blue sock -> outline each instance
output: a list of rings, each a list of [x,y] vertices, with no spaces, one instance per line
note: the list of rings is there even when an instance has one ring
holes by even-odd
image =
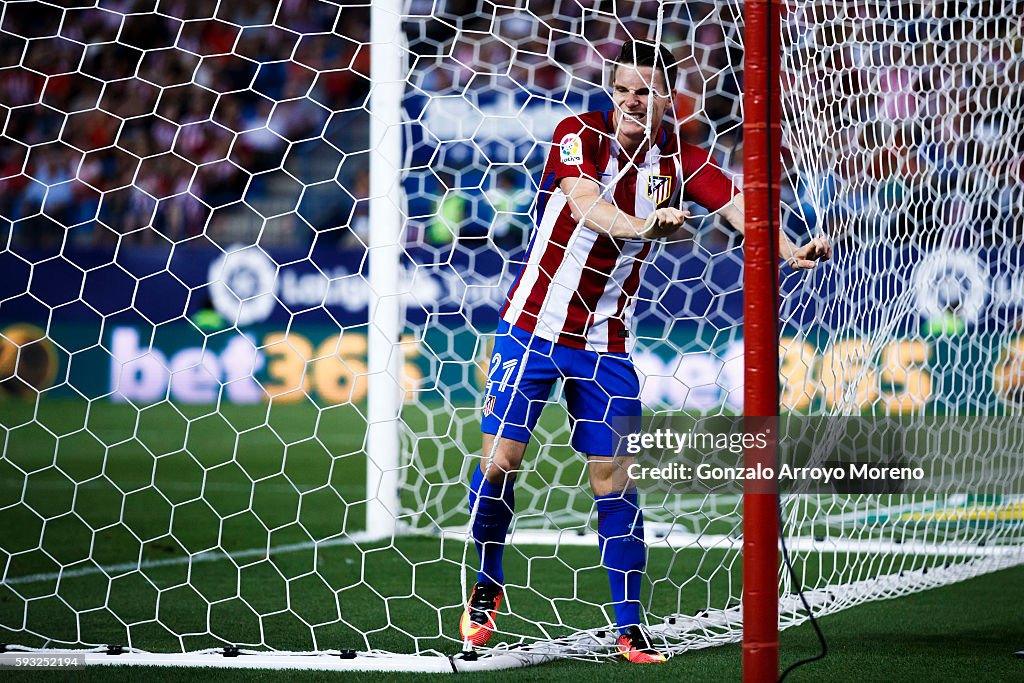
[[[479,506],[473,522],[472,534],[481,562],[477,580],[503,585],[504,579],[502,560],[506,537],[514,512],[514,476],[508,475],[502,484],[493,484],[486,480],[479,467],[475,467],[472,476],[469,497],[469,508],[471,512],[479,497]]]
[[[640,603],[640,592],[642,576],[646,566],[646,546],[644,540],[643,515],[638,504],[638,495],[635,488],[624,492],[618,492],[603,496],[595,496],[598,515],[599,546],[603,565],[607,567],[616,625],[622,633],[630,626],[641,624]]]

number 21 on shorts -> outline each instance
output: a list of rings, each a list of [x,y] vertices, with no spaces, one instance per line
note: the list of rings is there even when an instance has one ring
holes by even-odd
[[[494,386],[493,394],[505,391],[509,386],[519,360],[518,358],[511,359],[502,363],[501,357],[501,353],[495,353],[491,360],[489,375],[485,389],[485,393],[491,394]],[[501,375],[500,381],[497,379],[499,374]]]

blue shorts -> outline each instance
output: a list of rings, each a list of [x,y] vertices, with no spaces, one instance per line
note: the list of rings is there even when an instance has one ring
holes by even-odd
[[[564,393],[572,428],[572,446],[583,454],[609,457],[622,452],[621,441],[629,432],[636,431],[642,411],[639,378],[627,353],[602,353],[559,345],[535,336],[504,321],[499,321],[485,392],[481,429],[485,433],[527,443],[557,380],[563,380]]]

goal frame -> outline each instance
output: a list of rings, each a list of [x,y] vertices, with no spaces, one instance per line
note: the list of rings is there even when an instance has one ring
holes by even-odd
[[[370,186],[369,219],[375,229],[369,231],[368,268],[369,289],[367,339],[367,428],[364,443],[367,460],[365,528],[370,539],[384,539],[396,533],[399,510],[399,423],[401,410],[400,345],[402,307],[399,280],[402,224],[401,181],[396,177],[402,167],[402,101],[404,89],[404,53],[396,37],[401,35],[401,0],[376,0],[370,4],[371,54],[370,132],[369,177]]]
[[[399,34],[400,0],[383,0],[371,4],[372,57],[371,64],[371,139],[376,143],[370,153],[371,220],[369,280],[370,284],[368,364],[367,496],[366,529],[370,538],[385,538],[397,531],[397,480],[400,408],[399,389],[393,385],[400,363],[398,338],[400,334],[397,276],[401,216],[395,170],[401,167],[401,46],[387,38]],[[744,414],[749,417],[778,416],[779,256],[781,101],[779,89],[781,25],[781,7],[777,0],[750,0],[745,4],[746,44],[744,58],[745,84],[743,96],[745,234],[744,249]],[[749,482],[744,493],[743,542],[743,675],[746,682],[776,679],[779,661],[778,531],[778,494],[751,492]],[[773,466],[774,451],[750,449],[747,466]]]
[[[749,0],[745,5],[744,93],[743,97],[745,233],[744,246],[744,415],[748,420],[779,415],[779,253],[781,118],[780,76],[781,8],[777,0]],[[744,683],[777,679],[778,674],[779,642],[778,538],[779,534],[778,493],[755,492],[750,481],[744,483],[742,581],[743,631],[742,663]],[[768,449],[747,449],[746,467],[774,467],[775,451],[771,444]]]

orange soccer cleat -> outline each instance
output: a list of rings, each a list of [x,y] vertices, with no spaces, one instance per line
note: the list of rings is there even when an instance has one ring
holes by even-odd
[[[501,586],[486,582],[478,582],[474,587],[467,606],[460,620],[460,635],[463,640],[475,646],[480,646],[487,643],[495,630],[495,616],[503,598],[503,590]]]
[[[616,643],[619,653],[630,662],[640,664],[655,664],[667,662],[667,657],[655,649],[648,634],[639,626],[634,625],[628,628],[625,634],[619,636]]]

